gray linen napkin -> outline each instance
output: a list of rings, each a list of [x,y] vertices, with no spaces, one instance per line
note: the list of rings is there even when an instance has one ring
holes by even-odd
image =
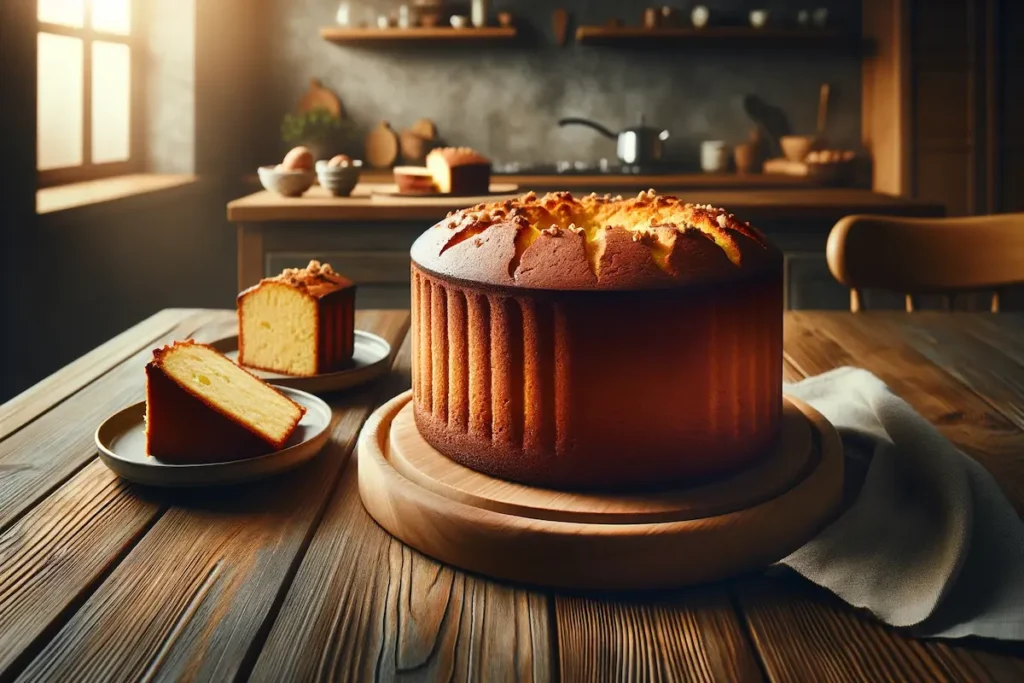
[[[822,413],[841,433],[846,458],[848,495],[856,497],[842,515],[810,542],[780,562],[813,582],[830,590],[850,604],[868,609],[887,624],[910,628],[916,636],[943,637],[979,636],[1007,640],[1024,640],[1024,525],[988,471],[954,446],[874,375],[862,369],[841,368],[784,387],[785,392],[805,401]]]

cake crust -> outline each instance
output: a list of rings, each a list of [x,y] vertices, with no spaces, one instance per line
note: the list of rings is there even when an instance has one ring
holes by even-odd
[[[450,214],[418,238],[411,250],[412,259],[420,268],[444,278],[504,288],[594,290],[664,289],[733,280],[782,270],[782,254],[761,232],[722,209],[686,203],[648,191],[629,199],[590,195],[578,199],[568,192],[550,193],[541,198],[532,192],[514,199],[481,204]]]

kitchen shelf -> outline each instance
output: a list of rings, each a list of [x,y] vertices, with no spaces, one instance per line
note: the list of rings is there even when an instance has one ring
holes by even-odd
[[[579,26],[576,33],[576,39],[580,44],[633,46],[653,43],[683,46],[720,46],[732,49],[747,45],[790,49],[813,48],[862,47],[864,42],[859,36],[833,29],[764,28],[758,29],[742,26],[693,28],[689,27],[670,27],[651,29],[636,27]]]
[[[431,27],[389,28],[385,29],[365,28],[324,27],[320,32],[322,39],[341,44],[404,43],[421,42],[452,42],[506,40],[516,39],[517,31],[515,27],[495,27],[468,27],[459,29],[447,27]]]

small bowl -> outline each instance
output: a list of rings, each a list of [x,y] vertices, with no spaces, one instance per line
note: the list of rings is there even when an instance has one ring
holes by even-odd
[[[796,162],[802,162],[813,148],[816,140],[814,136],[804,135],[788,135],[780,137],[780,142],[784,155],[789,161]]]
[[[328,166],[328,160],[321,160],[316,162],[316,175],[321,186],[334,196],[349,196],[358,182],[361,173],[362,161],[353,159],[347,166]]]
[[[467,17],[463,15],[454,15],[450,17],[450,23],[453,28],[457,29],[461,29],[465,28],[469,25],[469,21]]]
[[[288,197],[298,197],[305,193],[312,185],[315,179],[315,173],[311,171],[299,171],[279,170],[274,166],[260,166],[258,170],[258,176],[263,187],[269,191]]]

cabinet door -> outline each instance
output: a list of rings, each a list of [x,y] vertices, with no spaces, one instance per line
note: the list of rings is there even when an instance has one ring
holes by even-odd
[[[834,279],[828,267],[825,255],[820,252],[786,252],[785,257],[785,268],[786,306],[788,310],[849,310],[849,290]]]

